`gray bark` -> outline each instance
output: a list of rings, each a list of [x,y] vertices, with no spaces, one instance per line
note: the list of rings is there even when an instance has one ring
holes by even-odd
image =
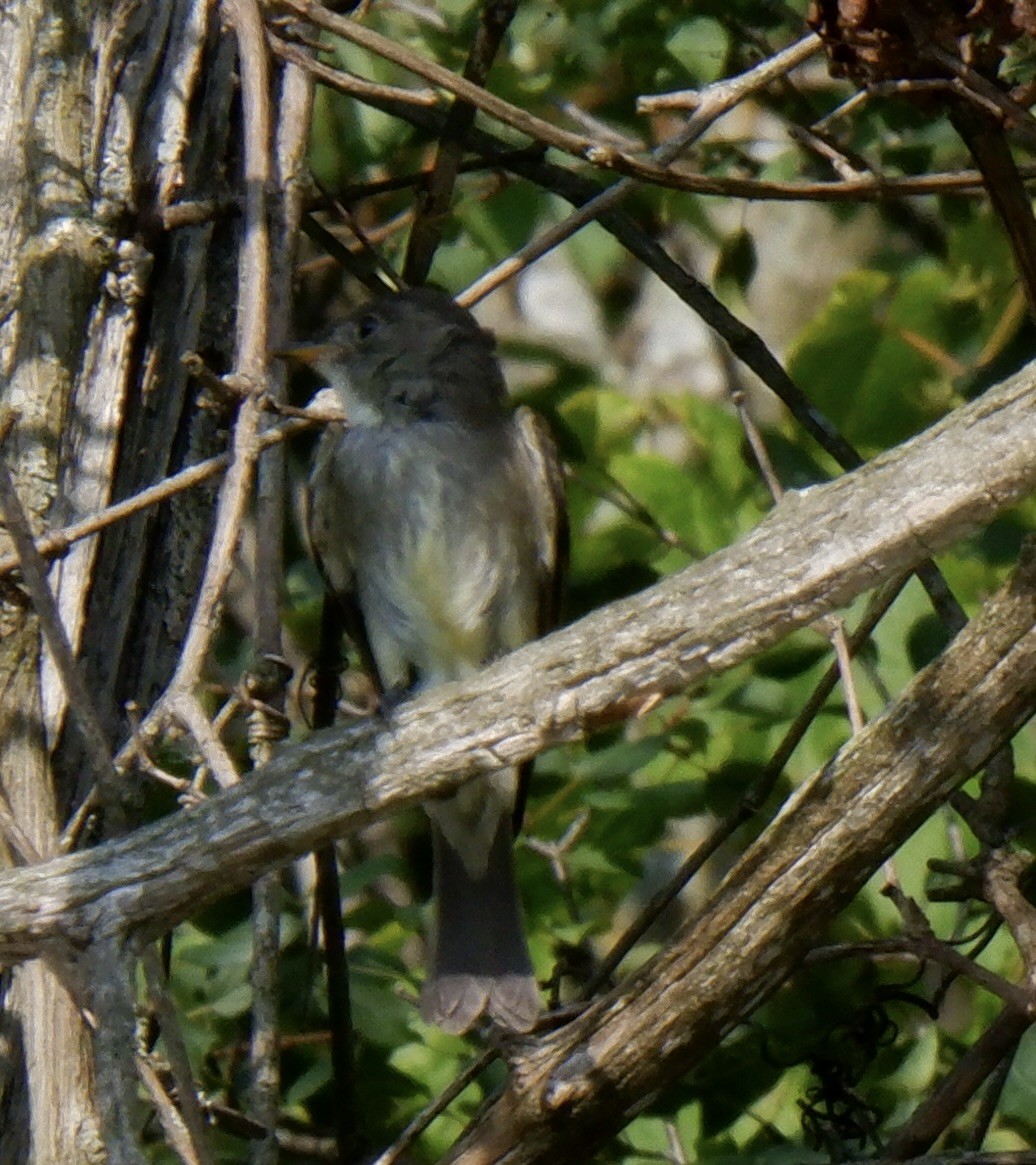
[[[523,762],[542,750],[633,714],[645,701],[682,691],[770,647],[783,637],[982,526],[1036,488],[1036,363],[917,438],[839,480],[788,497],[746,538],[704,561],[518,651],[467,681],[442,686],[402,706],[387,729],[376,724],[328,730],[284,750],[252,778],[193,810],[154,823],[96,849],[0,876],[0,960],[70,955],[115,916],[138,937],[156,937],[204,904],[251,882],[262,872],[492,768]],[[1022,711],[1030,715],[1036,698],[1024,667],[1003,694],[1004,706],[1022,696]],[[1001,737],[991,717],[988,732],[979,727],[974,746],[984,758]],[[915,725],[921,738],[936,731],[928,718]]]
[[[167,234],[162,214],[176,199],[224,195],[233,56],[211,0],[156,0],[102,5],[73,0],[26,0],[6,8],[0,34],[0,409],[18,419],[2,450],[34,530],[60,526],[158,479],[212,446],[216,418],[198,418],[179,356],[187,349],[227,348],[227,280],[234,280],[234,225],[201,224]],[[175,663],[178,625],[188,611],[209,528],[203,497],[194,497],[76,545],[50,572],[63,621],[113,739],[124,734],[120,710],[127,698],[148,699]],[[7,972],[0,1019],[0,1163],[69,1164],[102,1159],[90,1041],[80,1010],[46,963],[36,962]],[[66,820],[92,781],[59,682],[41,645],[37,620],[17,590],[0,595],[0,784],[18,824],[41,855],[51,854]],[[0,865],[15,863],[4,848]]]

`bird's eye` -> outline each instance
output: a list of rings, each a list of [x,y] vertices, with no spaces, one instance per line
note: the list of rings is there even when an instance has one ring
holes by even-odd
[[[377,331],[380,325],[380,321],[378,317],[372,313],[367,313],[358,318],[357,324],[357,334],[360,339],[365,339]]]

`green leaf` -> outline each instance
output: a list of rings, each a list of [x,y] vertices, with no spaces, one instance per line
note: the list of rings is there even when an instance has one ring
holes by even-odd
[[[715,20],[707,17],[699,17],[681,24],[665,41],[665,48],[687,72],[695,84],[710,83],[722,76],[729,45],[727,30]]]
[[[920,265],[900,282],[879,271],[856,271],[840,281],[825,308],[800,334],[789,357],[789,372],[804,391],[834,422],[847,439],[869,450],[884,448],[914,434],[944,409],[946,399],[931,391],[946,383],[936,355],[947,339],[952,324],[945,300],[946,273],[933,265]]]

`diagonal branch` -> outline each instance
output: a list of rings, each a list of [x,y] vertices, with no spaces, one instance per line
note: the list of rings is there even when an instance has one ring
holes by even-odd
[[[455,100],[446,118],[434,165],[426,186],[418,191],[415,220],[409,240],[403,274],[405,283],[417,285],[425,282],[441,238],[455,183],[463,157],[466,134],[475,122],[475,106]],[[487,0],[483,7],[479,28],[464,70],[464,79],[479,85],[484,83],[503,37],[517,7],[517,0]]]
[[[502,1095],[449,1159],[452,1165],[528,1165],[568,1158],[567,1150],[585,1156],[635,1116],[644,1099],[697,1065],[789,976],[824,927],[919,824],[1016,732],[1036,710],[1036,544],[1030,544],[1016,573],[937,660],[918,675],[906,691],[799,790],[731,872],[708,909],[688,923],[669,948],[581,1016],[520,1056]],[[1029,1023],[1027,1001],[1015,1019]]]
[[[647,698],[674,694],[733,666],[980,527],[1036,489],[1036,363],[913,440],[832,483],[789,495],[742,541],[628,599],[615,602],[460,683],[444,685],[401,707],[388,728],[374,723],[323,732],[282,752],[253,778],[197,807],[92,850],[0,875],[0,960],[8,962],[88,941],[99,916],[117,907],[124,925],[147,937],[160,934],[204,904],[250,883],[263,871],[492,768],[525,760],[548,746],[579,737],[627,715]]]

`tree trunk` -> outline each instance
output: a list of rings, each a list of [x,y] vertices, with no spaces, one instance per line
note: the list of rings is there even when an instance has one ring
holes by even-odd
[[[64,525],[149,484],[213,449],[219,418],[198,409],[180,358],[186,350],[203,350],[217,363],[230,346],[237,225],[230,214],[219,224],[212,207],[227,206],[233,55],[212,0],[134,0],[102,5],[73,0],[20,0],[0,20],[0,416],[14,424],[1,450],[33,531]],[[76,547],[49,574],[63,622],[113,745],[125,737],[125,701],[147,702],[171,672],[206,545],[209,517],[204,490],[184,501],[152,510]],[[45,963],[16,967],[0,984],[0,1164],[67,1165],[104,1159],[93,1092],[90,1040],[79,1009]],[[22,833],[41,857],[55,852],[66,823],[95,781],[30,602],[10,585],[0,595],[0,788]],[[109,804],[87,832],[94,837],[114,828],[125,806]],[[211,203],[179,220],[190,224],[172,230],[171,205],[190,199]],[[22,860],[0,841],[0,865]]]

